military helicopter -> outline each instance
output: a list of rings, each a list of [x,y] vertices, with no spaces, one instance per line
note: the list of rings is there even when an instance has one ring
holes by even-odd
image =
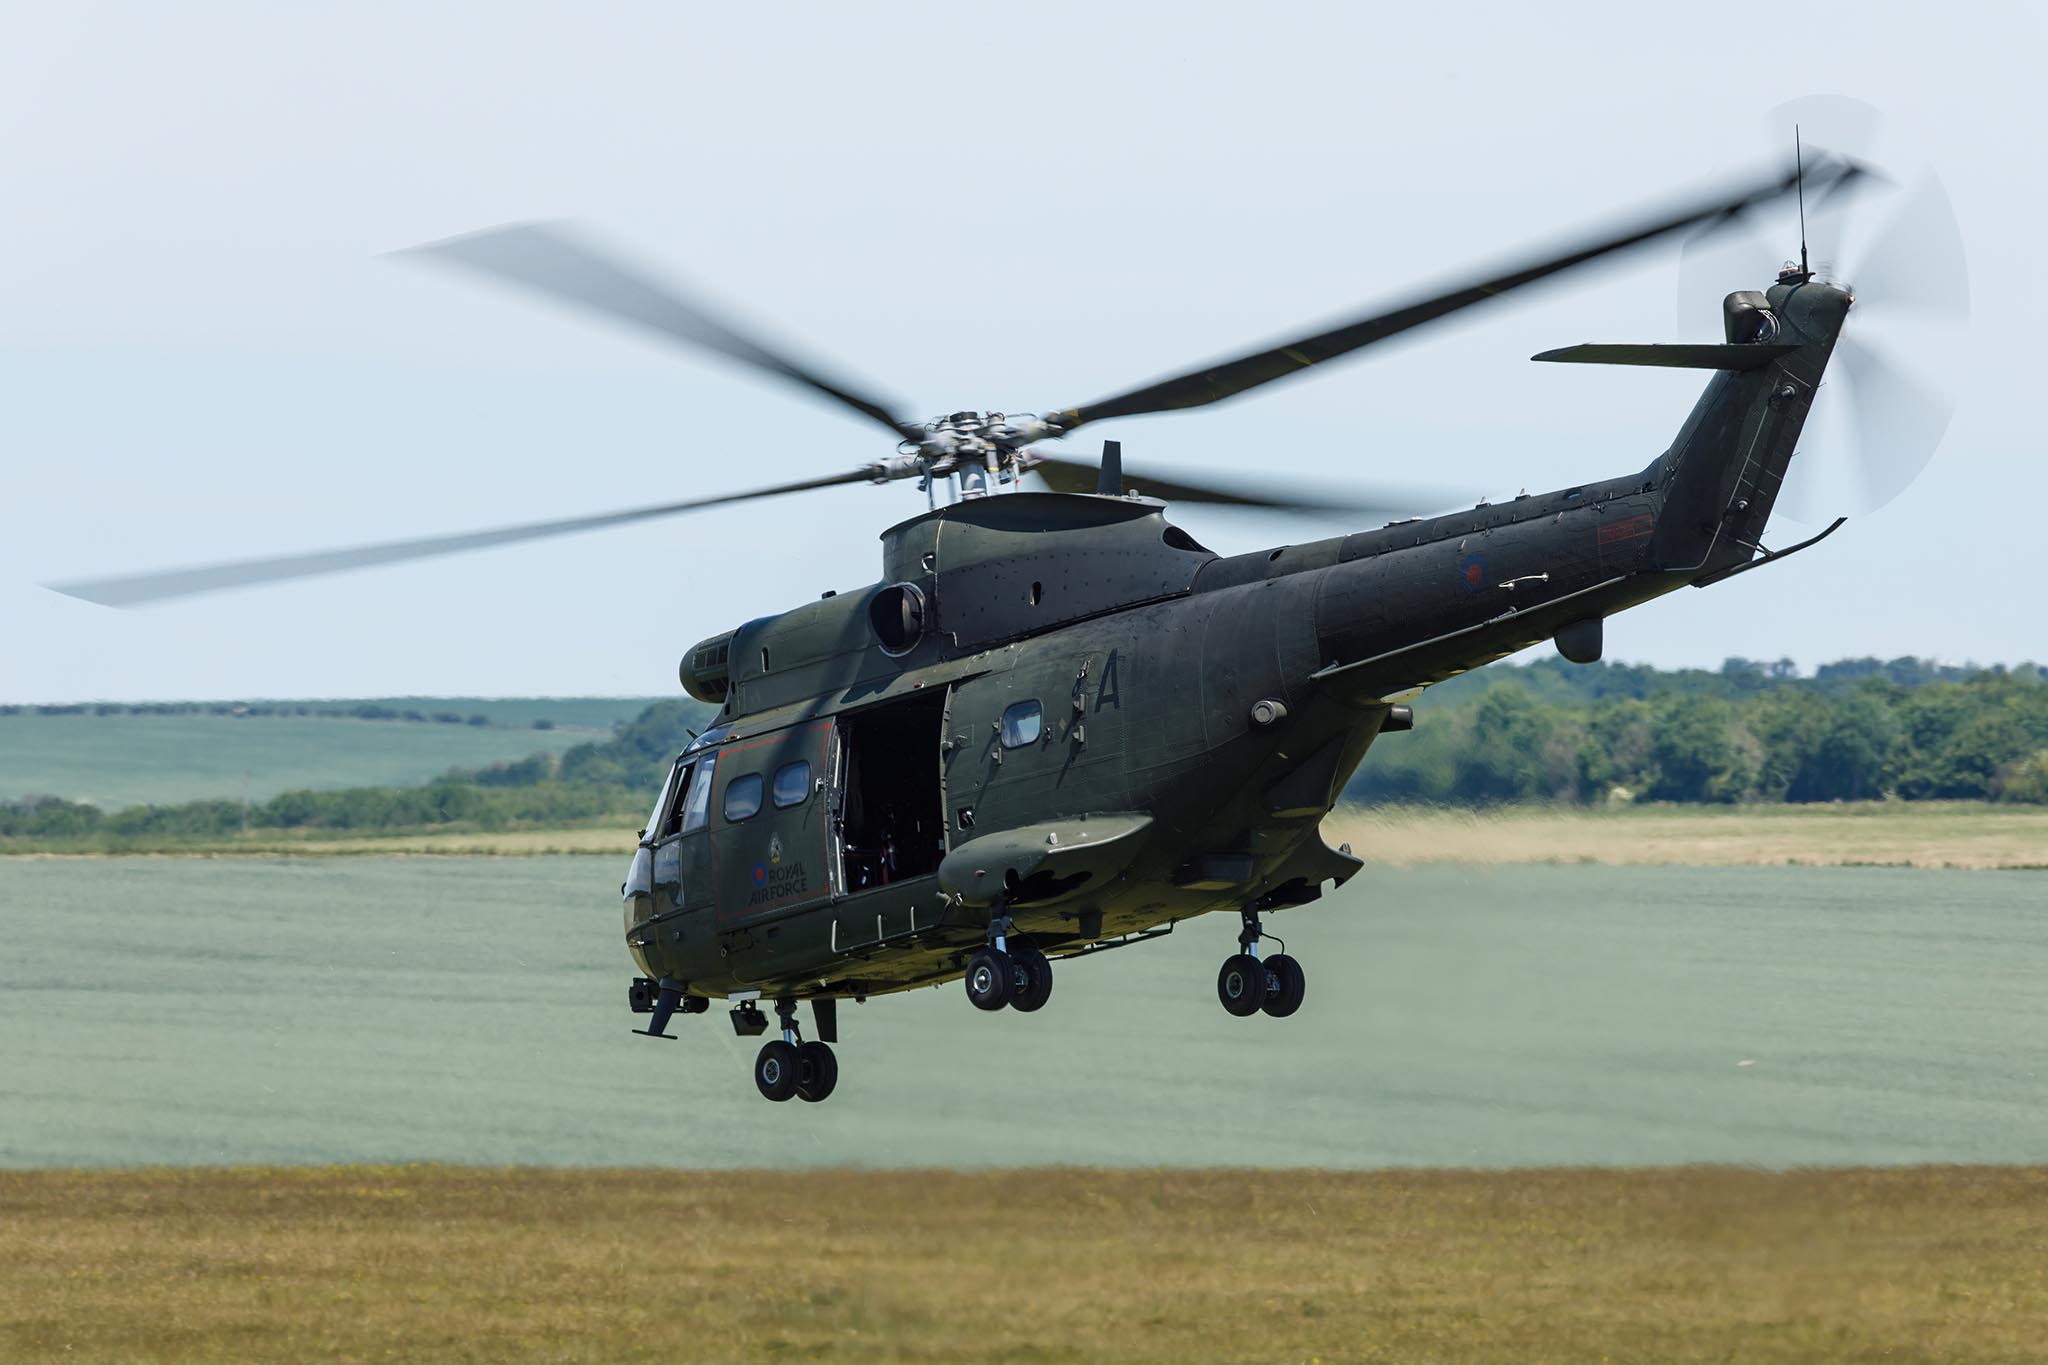
[[[416,250],[714,353],[832,400],[890,433],[895,453],[841,473],[721,497],[384,545],[54,586],[115,606],[508,543],[835,485],[916,480],[928,506],[883,531],[879,581],[712,634],[682,656],[682,688],[720,710],[669,769],[623,883],[625,942],[638,971],[628,996],[651,1038],[722,998],[740,1037],[778,1031],[758,1050],[753,1079],[766,1099],[820,1101],[835,1091],[838,1003],[961,979],[973,1008],[1031,1013],[1048,1005],[1054,965],[1153,940],[1214,910],[1238,916],[1237,950],[1220,965],[1215,989],[1232,1016],[1292,1016],[1307,987],[1297,958],[1267,949],[1266,915],[1310,904],[1362,868],[1349,846],[1328,847],[1318,826],[1375,740],[1412,727],[1410,701],[1428,686],[1548,639],[1571,661],[1599,660],[1606,618],[1682,587],[1717,584],[1812,546],[1843,523],[1781,549],[1764,548],[1764,529],[1855,296],[1807,267],[1805,250],[1763,287],[1725,296],[1722,340],[1664,345],[1575,344],[1537,361],[1701,369],[1712,377],[1670,445],[1639,469],[1553,491],[1246,554],[1217,555],[1165,517],[1172,501],[1373,514],[1404,510],[1400,497],[1306,499],[1125,470],[1116,440],[1092,464],[1037,448],[1096,421],[1214,404],[1600,259],[1724,224],[1792,195],[1834,195],[1867,173],[1833,157],[1780,170],[1440,293],[1084,405],[1031,416],[965,410],[923,423],[750,337],[668,286],[552,226],[514,225]],[[1940,426],[1921,420],[1909,458],[1925,464]],[[1878,397],[1904,392],[1877,361]]]

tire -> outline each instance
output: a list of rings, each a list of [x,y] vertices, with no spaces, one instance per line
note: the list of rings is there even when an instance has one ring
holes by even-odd
[[[1299,963],[1289,955],[1281,954],[1265,960],[1264,964],[1268,977],[1266,995],[1261,1007],[1267,1015],[1278,1018],[1292,1016],[1299,1008],[1305,995],[1305,975]]]
[[[1051,993],[1053,982],[1052,966],[1044,954],[1033,947],[1026,945],[1017,948],[1011,955],[1019,972],[1025,979],[1025,984],[1013,994],[1010,1004],[1013,1009],[1023,1012],[1034,1012],[1045,1005]]]
[[[777,1039],[766,1043],[757,1055],[754,1071],[757,1087],[765,1099],[783,1103],[796,1094],[801,1073],[801,1068],[796,1047],[785,1040]]]
[[[838,1072],[836,1057],[829,1045],[819,1041],[807,1041],[797,1048],[797,1069],[799,1078],[796,1089],[797,1097],[804,1101],[814,1103],[822,1101],[830,1096],[836,1087]]]
[[[1219,973],[1217,986],[1218,996],[1225,1009],[1234,1016],[1245,1017],[1259,1012],[1266,995],[1265,965],[1245,953],[1227,958]]]
[[[964,984],[969,999],[979,1009],[990,1011],[999,1010],[1009,1003],[1013,993],[1013,964],[1006,954],[989,948],[976,953],[968,963]]]

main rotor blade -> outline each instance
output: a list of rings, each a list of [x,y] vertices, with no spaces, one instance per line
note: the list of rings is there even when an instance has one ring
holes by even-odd
[[[1196,407],[1219,402],[1565,271],[1687,229],[1732,218],[1794,191],[1799,178],[1789,167],[1773,177],[1650,216],[1627,229],[1484,279],[1325,331],[1159,381],[1091,404],[1055,413],[1049,420],[1067,433],[1088,421]],[[1808,192],[1863,175],[1862,168],[1851,162],[1835,160],[1807,168]]]
[[[126,607],[192,595],[432,557],[642,521],[710,507],[837,485],[872,481],[872,470],[862,469],[789,484],[709,498],[460,534],[406,540],[323,552],[230,562],[207,566],[44,585],[60,593],[106,606]]]
[[[1184,477],[1162,478],[1125,465],[1123,479],[1126,486],[1142,494],[1166,501],[1372,517],[1399,517],[1456,503],[1458,497],[1437,491],[1388,489],[1381,495],[1354,497],[1337,494],[1280,492],[1268,487],[1255,491],[1193,481]],[[1054,491],[1066,493],[1095,493],[1099,469],[1092,463],[1032,452],[1031,472],[1038,474]]]
[[[644,327],[668,338],[711,351],[812,390],[888,428],[897,438],[922,439],[925,429],[894,416],[883,403],[798,362],[752,338],[666,286],[575,239],[559,227],[537,224],[514,224],[395,252],[449,262],[522,286],[552,298]]]

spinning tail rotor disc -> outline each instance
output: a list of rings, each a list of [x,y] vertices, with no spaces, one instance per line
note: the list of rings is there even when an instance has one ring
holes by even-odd
[[[1891,162],[1909,167],[1871,192],[1854,196],[1807,190],[1805,225],[1814,276],[1851,292],[1855,299],[1778,504],[1789,517],[1810,524],[1876,511],[1900,495],[1934,459],[1956,407],[1954,394],[1970,310],[1966,251],[1953,207],[1938,174],[1895,153]],[[1719,333],[1721,297],[1730,290],[1758,288],[1796,255],[1788,223],[1779,220],[1768,237],[1753,223],[1687,241],[1678,275],[1681,336],[1692,338]],[[1883,121],[1872,107],[1843,97],[1819,96],[1792,102],[1770,113],[1773,134],[1791,142],[1794,122],[1810,158],[1819,146],[1872,162],[1883,154]]]

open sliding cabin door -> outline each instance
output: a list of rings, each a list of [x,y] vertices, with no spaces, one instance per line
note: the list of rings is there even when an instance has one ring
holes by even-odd
[[[838,945],[863,945],[909,932],[920,898],[930,916],[932,879],[949,846],[944,785],[944,736],[950,689],[935,689],[840,716],[835,725],[833,788],[837,891],[843,899]]]

